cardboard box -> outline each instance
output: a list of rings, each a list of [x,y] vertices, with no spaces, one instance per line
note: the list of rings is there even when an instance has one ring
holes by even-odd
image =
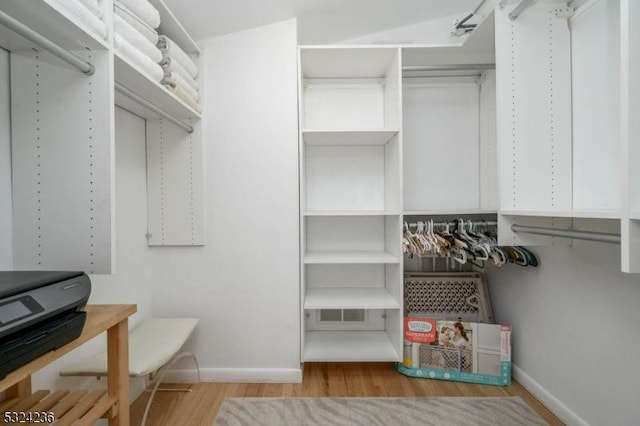
[[[399,372],[408,376],[503,386],[511,385],[511,325],[504,325],[440,320],[417,316],[405,317],[404,328],[404,354],[402,363],[398,363],[396,367]]]

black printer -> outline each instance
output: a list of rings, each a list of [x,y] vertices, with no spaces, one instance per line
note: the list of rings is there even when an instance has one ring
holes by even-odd
[[[81,334],[86,318],[86,313],[82,311],[90,295],[91,289],[90,279],[84,272],[64,271],[0,271],[0,379],[4,378],[7,374],[30,361],[75,339]]]

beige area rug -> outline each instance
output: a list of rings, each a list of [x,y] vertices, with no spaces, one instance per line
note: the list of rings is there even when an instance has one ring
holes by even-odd
[[[291,425],[319,426],[324,425],[367,425],[403,426],[414,425],[461,426],[539,426],[548,424],[525,404],[520,397],[443,397],[401,398],[391,397],[369,398],[225,398],[213,426],[247,426],[266,425],[270,426]]]

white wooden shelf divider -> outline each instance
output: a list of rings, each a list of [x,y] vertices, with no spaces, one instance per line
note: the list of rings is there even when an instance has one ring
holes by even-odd
[[[333,287],[329,288],[311,288],[307,289],[305,298],[304,309],[398,309],[401,307],[399,302],[384,288],[349,288],[348,284],[343,287],[337,288]]]
[[[303,212],[303,215],[308,217],[319,216],[333,216],[337,217],[344,216],[395,216],[400,215],[400,212],[395,211],[373,210],[312,210],[310,211]]]
[[[400,263],[400,259],[386,252],[366,251],[331,251],[315,252],[311,251],[306,253],[304,257],[304,263],[307,264],[396,264]]]
[[[364,130],[319,130],[305,129],[302,131],[303,137],[303,141],[308,145],[330,146],[369,145],[385,145],[398,134],[398,129]]]

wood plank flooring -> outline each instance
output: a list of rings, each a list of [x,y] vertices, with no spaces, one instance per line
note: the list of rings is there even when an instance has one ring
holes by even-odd
[[[304,363],[303,384],[262,383],[200,383],[192,385],[193,393],[175,392],[158,392],[153,402],[147,424],[149,426],[171,426],[175,425],[196,426],[211,426],[225,397],[423,397],[446,396],[519,396],[535,411],[552,426],[564,424],[531,395],[519,384],[514,382],[511,386],[504,387],[470,384],[427,379],[411,378],[397,372],[392,363]],[[150,394],[146,391],[134,403],[131,408],[131,426],[140,425],[146,403]],[[189,387],[187,384],[166,385],[166,387],[180,388]]]

